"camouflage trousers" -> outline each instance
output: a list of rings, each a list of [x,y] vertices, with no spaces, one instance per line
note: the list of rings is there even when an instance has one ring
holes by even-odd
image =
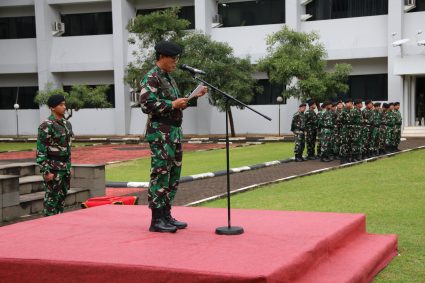
[[[150,142],[151,156],[151,164],[150,181],[148,193],[148,198],[149,208],[160,208],[166,205],[171,205],[175,197],[177,191],[181,173],[182,159],[183,152],[182,152],[182,143]]]
[[[66,171],[57,171],[53,180],[52,181],[44,182],[44,189],[45,193],[44,200],[44,206],[43,215],[48,216],[55,215],[64,212],[65,201],[68,191],[70,187],[70,173]]]
[[[341,140],[341,131],[339,127],[335,127],[333,133],[333,153],[336,157],[337,156],[340,154]]]
[[[395,142],[394,146],[398,147],[399,143],[400,145],[401,137],[401,125],[396,125],[395,130]]]
[[[316,142],[317,130],[315,129],[310,129],[306,131],[306,137],[307,155],[310,156],[314,156],[315,154]]]
[[[321,148],[320,157],[324,158],[329,156],[332,152],[332,141],[333,131],[330,129],[326,128],[322,128],[321,131],[320,138]]]
[[[363,143],[362,128],[361,126],[354,126],[353,133],[353,138],[354,136],[353,143],[353,154],[357,155],[362,153],[363,146],[362,141]]]
[[[387,126],[385,125],[381,125],[379,131],[379,150],[385,150],[385,144],[386,136]]]
[[[303,153],[305,146],[305,135],[304,131],[295,131],[294,134],[295,142],[294,151],[296,158],[297,156],[301,157]]]
[[[393,146],[395,143],[395,137],[394,126],[392,125],[387,125],[385,135],[385,146]]]
[[[373,144],[371,139],[372,135],[372,127],[368,125],[365,125],[361,130],[361,152],[364,153],[370,153],[373,149]]]
[[[380,131],[379,127],[376,127],[376,126],[372,128],[371,135],[371,143],[370,150],[373,152],[375,152],[379,150],[379,143],[380,135]]]
[[[353,152],[354,132],[354,128],[351,126],[343,126],[341,130],[341,139],[340,156],[344,158],[352,156]]]

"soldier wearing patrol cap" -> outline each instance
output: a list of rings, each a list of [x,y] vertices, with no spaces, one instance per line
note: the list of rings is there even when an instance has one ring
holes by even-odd
[[[143,112],[149,116],[146,132],[146,138],[149,143],[151,151],[151,171],[148,195],[149,208],[152,210],[152,219],[149,231],[154,232],[176,232],[177,229],[182,229],[187,227],[187,223],[179,221],[171,216],[171,207],[177,191],[181,172],[182,160],[182,126],[183,110],[194,101],[184,97],[180,93],[176,83],[169,73],[175,70],[179,57],[182,52],[182,48],[176,43],[169,41],[162,41],[155,45],[156,57],[156,64],[145,76],[141,82],[140,104]],[[202,96],[207,92],[207,88],[205,87],[196,97]]]
[[[299,105],[299,110],[294,114],[291,125],[291,130],[294,134],[295,142],[294,150],[295,156],[295,160],[296,162],[305,161],[303,157],[302,156],[304,150],[305,144],[305,114],[304,114],[306,107],[306,105],[307,104],[303,103]]]
[[[47,104],[51,110],[51,114],[48,119],[42,122],[38,129],[36,160],[40,167],[40,172],[43,174],[45,195],[44,200],[44,207],[43,212],[44,216],[49,216],[61,213],[64,211],[65,200],[70,186],[71,166],[71,140],[73,133],[71,123],[64,118],[66,110],[66,104],[64,96],[57,94],[49,97]]]

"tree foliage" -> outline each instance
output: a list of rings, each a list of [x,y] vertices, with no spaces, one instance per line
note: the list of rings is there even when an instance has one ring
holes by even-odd
[[[154,66],[155,60],[153,49],[154,45],[162,40],[171,40],[183,46],[183,52],[180,57],[179,64],[185,64],[203,69],[208,74],[202,78],[216,86],[230,95],[245,103],[251,102],[255,92],[261,90],[252,76],[254,69],[249,58],[239,58],[234,56],[232,48],[226,43],[214,41],[208,36],[198,32],[186,30],[190,23],[186,20],[178,18],[179,8],[172,8],[145,15],[140,15],[130,22],[127,28],[134,36],[129,40],[130,44],[138,44],[138,49],[133,53],[137,60],[127,65],[125,81],[134,89],[140,89],[139,83],[148,70]],[[177,69],[173,74],[181,93],[187,94],[196,87],[196,83],[189,73]],[[210,90],[209,95],[209,102],[221,111],[225,111],[225,100],[220,94]],[[241,107],[230,101],[229,106]],[[233,121],[230,121],[232,129]]]
[[[326,71],[326,63],[325,59],[327,55],[326,51],[323,45],[318,42],[319,38],[318,34],[314,32],[308,33],[296,32],[284,26],[281,30],[267,37],[268,52],[267,56],[259,61],[258,66],[259,70],[267,72],[269,77],[272,82],[286,87],[282,95],[286,97],[294,97],[303,100],[310,98],[318,100],[323,100],[335,98],[338,93],[345,93],[348,89],[346,82],[348,76],[351,71],[351,65],[347,64],[336,64],[333,69]]]
[[[108,108],[112,106],[107,100],[106,93],[110,87],[106,85],[102,85],[94,87],[90,87],[86,85],[73,85],[69,92],[64,91],[62,88],[53,88],[52,84],[48,84],[45,90],[38,91],[36,96],[34,100],[38,105],[46,105],[49,97],[55,94],[60,94],[64,96],[66,101],[67,108],[67,112],[66,119],[70,119],[73,115],[73,111],[77,111],[85,107],[104,108]]]

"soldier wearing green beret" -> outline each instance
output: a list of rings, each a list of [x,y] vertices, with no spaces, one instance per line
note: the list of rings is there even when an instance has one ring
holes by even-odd
[[[40,167],[40,172],[43,174],[45,195],[44,200],[44,208],[43,213],[46,217],[64,212],[65,199],[70,186],[71,166],[71,140],[73,133],[71,123],[64,118],[66,110],[66,105],[65,98],[61,95],[52,95],[48,100],[47,104],[51,110],[51,114],[48,119],[41,123],[38,129],[36,161]]]

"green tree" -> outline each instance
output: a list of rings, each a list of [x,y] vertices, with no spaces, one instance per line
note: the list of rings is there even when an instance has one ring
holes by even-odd
[[[102,85],[94,87],[90,87],[86,85],[73,85],[69,92],[64,91],[62,88],[53,88],[52,84],[48,84],[45,90],[38,91],[36,96],[34,100],[38,105],[46,105],[49,97],[55,94],[60,94],[64,96],[66,101],[67,109],[67,114],[64,118],[68,120],[73,116],[73,111],[77,111],[85,107],[104,108],[108,108],[112,106],[107,100],[106,93],[110,87],[106,85]]]
[[[134,89],[140,89],[139,83],[143,76],[155,64],[154,52],[150,51],[156,43],[162,40],[172,40],[181,45],[184,51],[180,58],[179,63],[195,66],[201,66],[207,73],[204,79],[241,101],[245,103],[251,102],[256,90],[261,90],[252,75],[255,69],[248,58],[239,58],[234,56],[232,48],[226,43],[214,41],[207,35],[197,32],[189,32],[185,30],[190,22],[178,18],[178,7],[136,17],[128,26],[128,30],[133,33],[138,40],[131,38],[130,43],[135,44],[139,42],[139,49],[134,55],[138,58],[127,66],[126,82]],[[187,72],[176,70],[173,74],[182,93],[187,94],[196,87],[197,83]],[[225,99],[218,93],[211,90],[209,96],[210,104],[217,107],[221,112],[225,111]],[[232,136],[235,136],[233,119],[229,108],[229,119]],[[241,107],[230,101],[229,106]]]
[[[281,30],[267,37],[267,56],[259,61],[258,65],[258,69],[266,72],[272,82],[286,87],[282,95],[286,97],[292,97],[304,100],[311,98],[322,101],[335,98],[338,93],[344,93],[348,91],[347,78],[352,69],[350,64],[336,64],[332,70],[326,70],[326,63],[325,59],[327,55],[326,51],[323,45],[318,42],[319,38],[318,34],[314,32],[308,33],[296,32],[284,26]]]

